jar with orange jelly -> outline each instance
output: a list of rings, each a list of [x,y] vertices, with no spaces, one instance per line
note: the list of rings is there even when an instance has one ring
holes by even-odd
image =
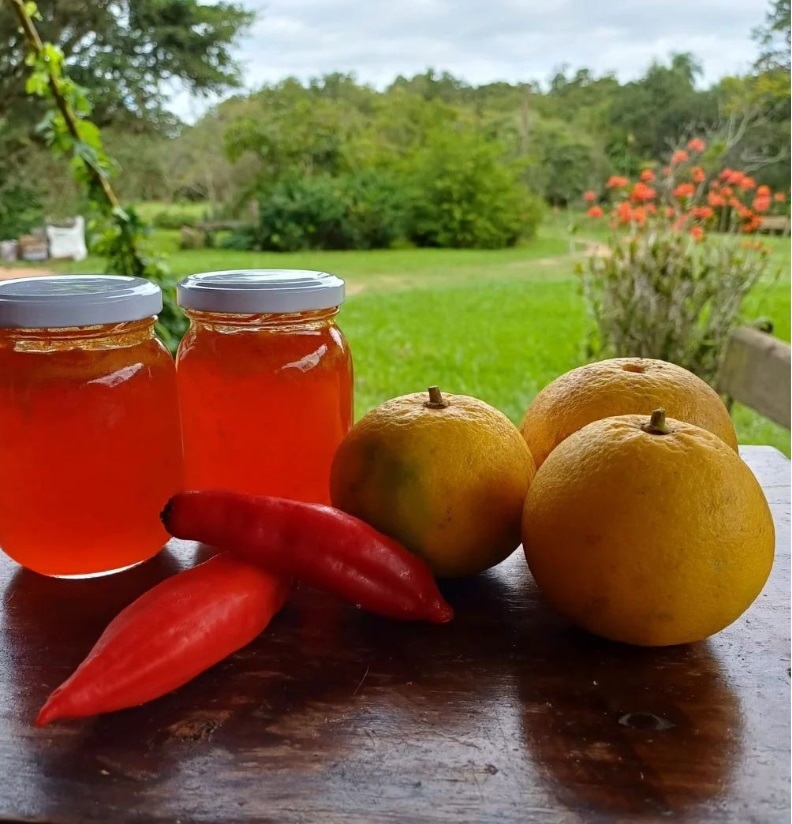
[[[0,283],[0,549],[23,566],[48,576],[83,577],[112,573],[137,564],[155,555],[169,539],[158,517],[165,501],[182,487],[181,440],[174,361],[154,332],[155,317],[163,304],[159,287],[141,278],[78,275],[15,279]]]
[[[267,494],[310,502],[329,503],[329,473],[334,452],[353,422],[353,377],[350,350],[335,318],[344,299],[344,282],[336,276],[320,272],[293,270],[246,270],[192,274],[178,285],[178,301],[190,319],[190,327],[182,341],[176,358],[184,443],[186,487],[193,489],[222,488],[255,494]]]

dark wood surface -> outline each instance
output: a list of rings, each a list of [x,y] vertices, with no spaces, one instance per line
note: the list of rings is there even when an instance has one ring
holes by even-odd
[[[759,446],[743,452],[765,488],[776,520],[778,553],[771,579],[757,602],[736,624],[707,642],[669,649],[638,649],[600,641],[571,628],[546,609],[532,584],[521,552],[487,575],[445,588],[458,616],[449,627],[397,624],[369,616],[302,589],[257,642],[175,693],[145,707],[41,730],[30,725],[46,694],[70,673],[114,614],[152,584],[202,555],[202,548],[178,543],[145,565],[112,578],[78,582],[49,580],[0,562],[0,821],[73,822],[349,822],[616,822],[621,821],[788,822],[790,804],[789,604],[790,600],[790,463],[777,451]]]

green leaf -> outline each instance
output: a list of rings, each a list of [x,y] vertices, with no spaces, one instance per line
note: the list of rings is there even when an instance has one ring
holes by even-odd
[[[77,123],[77,129],[80,140],[85,144],[97,150],[102,150],[102,145],[100,133],[98,127],[90,121],[80,119]]]
[[[75,155],[83,160],[87,164],[93,167],[101,173],[101,169],[99,167],[99,158],[97,150],[95,147],[81,140],[75,141],[73,149]]]
[[[47,135],[51,133],[53,129],[53,122],[57,114],[54,110],[49,110],[44,115],[35,128],[35,133],[45,135]]]
[[[30,75],[27,80],[25,88],[28,95],[38,96],[41,97],[46,96],[49,90],[48,79],[46,76],[37,72]]]
[[[51,70],[56,76],[60,74],[64,58],[63,51],[52,43],[47,42],[43,44],[42,52],[41,53],[43,58],[49,65]]]
[[[42,21],[42,17],[38,8],[37,4],[32,0],[28,0],[24,5],[24,9],[26,14],[32,19]]]

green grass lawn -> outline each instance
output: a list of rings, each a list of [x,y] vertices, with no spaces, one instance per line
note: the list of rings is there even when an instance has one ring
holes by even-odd
[[[158,250],[172,254],[169,262],[177,278],[193,272],[237,268],[276,267],[326,269],[347,279],[349,297],[339,320],[352,345],[355,362],[357,411],[359,415],[388,398],[437,384],[449,392],[473,394],[503,410],[516,423],[537,391],[556,376],[584,362],[585,314],[569,250],[568,215],[551,216],[539,237],[524,246],[507,250],[408,250],[282,254],[215,250],[178,251],[178,232],[158,231],[153,237]],[[745,305],[745,318],[772,317],[778,337],[790,340],[790,240],[770,239],[773,254],[784,273],[778,280],[758,286]],[[736,408],[735,417],[740,443],[770,443],[790,455],[790,434],[746,408]],[[101,271],[101,261],[90,259],[79,264],[59,265],[60,271]],[[585,234],[585,217],[575,238],[602,236]]]

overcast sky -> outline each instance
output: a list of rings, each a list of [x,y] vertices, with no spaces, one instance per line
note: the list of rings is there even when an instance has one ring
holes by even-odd
[[[246,86],[251,88],[292,75],[305,79],[334,71],[353,72],[359,80],[383,87],[399,74],[410,75],[427,69],[446,70],[470,82],[547,80],[559,66],[587,67],[599,74],[612,71],[624,81],[641,75],[653,59],[664,59],[673,51],[691,51],[703,62],[705,82],[748,70],[757,52],[750,36],[751,29],[762,22],[770,0],[388,0],[241,0],[242,4],[259,15],[251,32],[238,47]],[[195,116],[204,106],[180,96],[177,106],[181,115]]]

